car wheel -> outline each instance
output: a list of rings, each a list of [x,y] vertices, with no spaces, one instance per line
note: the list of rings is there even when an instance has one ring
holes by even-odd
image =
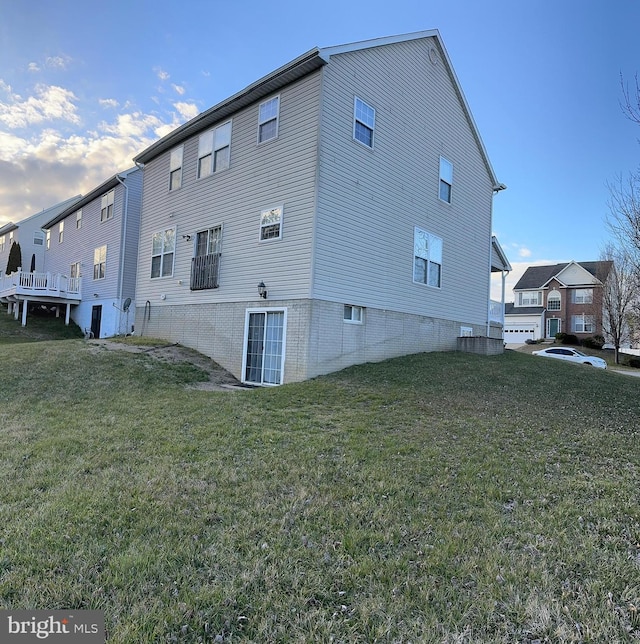
[[[592,366],[592,363],[588,362],[586,362],[583,364],[590,366]]]

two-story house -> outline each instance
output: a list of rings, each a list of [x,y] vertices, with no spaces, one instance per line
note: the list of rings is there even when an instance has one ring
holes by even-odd
[[[99,338],[132,332],[134,315],[130,307],[135,295],[135,288],[142,188],[142,172],[137,166],[111,177],[45,223],[45,247],[44,266],[48,275],[63,275],[79,286],[73,297],[64,292],[50,302],[58,303],[62,300],[71,307],[69,316],[88,336]]]
[[[561,332],[575,335],[579,339],[589,336],[603,335],[602,324],[603,317],[602,302],[602,289],[611,268],[611,261],[571,262],[567,263],[528,267],[514,288],[514,303],[505,305],[505,343],[516,343],[532,339],[555,338],[556,334]]]
[[[0,227],[0,277],[5,274],[11,246],[15,243],[20,245],[23,266],[20,267],[27,271],[43,271],[44,264],[45,232],[42,227],[46,222],[80,199],[80,194],[72,198],[36,213],[16,223],[11,222]]]
[[[204,112],[149,147],[133,160],[145,168],[135,306],[135,333],[167,338],[206,353],[246,383],[273,384],[302,380],[354,364],[424,351],[455,350],[459,335],[502,336],[502,328],[490,316],[490,270],[505,270],[505,264],[493,268],[492,199],[504,186],[497,179],[438,31],[434,30],[309,51]]]

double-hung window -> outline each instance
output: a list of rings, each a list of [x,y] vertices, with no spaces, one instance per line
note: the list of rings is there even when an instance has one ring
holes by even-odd
[[[547,311],[561,311],[561,298],[560,293],[556,290],[552,290],[549,294],[547,298]]]
[[[573,298],[573,303],[578,304],[593,304],[593,288],[585,288],[583,289],[576,289],[572,292]]]
[[[375,109],[357,97],[354,98],[354,123],[353,138],[368,147],[373,148],[374,142],[375,116]]]
[[[451,203],[452,197],[453,169],[453,164],[443,157],[440,157],[439,182],[439,198],[447,203]]]
[[[154,233],[152,237],[152,251],[151,278],[167,277],[173,275],[173,270],[175,247],[175,228],[170,228]]]
[[[419,283],[438,288],[441,286],[442,258],[443,245],[442,239],[417,227],[414,230],[414,260],[413,281]]]
[[[72,279],[81,277],[81,264],[80,262],[76,262],[71,264],[70,269],[70,276]]]
[[[594,316],[590,315],[573,315],[572,318],[572,331],[578,333],[594,333],[595,327]]]
[[[283,207],[279,206],[274,208],[263,210],[260,217],[260,241],[268,240],[279,239],[282,237],[282,223]]]
[[[102,196],[101,201],[101,210],[100,221],[103,222],[112,218],[113,217],[114,199],[115,192],[112,189],[110,192]]]
[[[0,238],[0,252],[5,250],[6,244],[6,237],[5,235],[1,235]]]
[[[94,252],[93,279],[95,280],[104,279],[106,274],[106,262],[107,246],[105,245],[95,249]]]
[[[181,187],[182,179],[183,151],[183,146],[179,146],[171,151],[170,158],[170,173],[169,190],[171,191],[179,189]]]
[[[260,104],[259,109],[258,134],[258,143],[260,143],[276,138],[278,134],[279,106],[279,95]]]
[[[79,209],[76,213],[76,229],[81,229],[82,227],[82,209]]]
[[[519,306],[542,306],[542,291],[525,291],[518,294],[519,302]]]
[[[59,222],[59,234],[58,232],[59,239],[59,243],[62,243],[64,238],[64,220],[63,220]]]
[[[204,177],[214,173],[229,168],[230,162],[231,120],[224,124],[206,132],[199,137],[198,168],[198,178]]]
[[[50,249],[50,245],[51,233],[50,229],[48,229],[46,230],[45,241],[45,246],[48,251]]]

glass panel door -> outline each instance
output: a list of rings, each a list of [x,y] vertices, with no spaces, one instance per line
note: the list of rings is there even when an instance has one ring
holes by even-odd
[[[248,318],[246,353],[245,381],[257,384],[281,384],[284,352],[285,312],[280,310],[278,311],[250,312]]]

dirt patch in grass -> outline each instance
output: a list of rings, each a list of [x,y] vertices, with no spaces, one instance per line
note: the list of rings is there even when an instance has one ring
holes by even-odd
[[[144,354],[161,361],[174,364],[187,363],[195,365],[200,368],[208,374],[208,380],[203,382],[188,385],[187,388],[209,391],[225,391],[244,390],[253,388],[243,384],[230,373],[210,358],[197,351],[178,344],[168,344],[160,343],[156,345],[140,344],[133,343],[129,339],[125,342],[106,339],[94,339],[86,341],[97,351],[121,351]]]

